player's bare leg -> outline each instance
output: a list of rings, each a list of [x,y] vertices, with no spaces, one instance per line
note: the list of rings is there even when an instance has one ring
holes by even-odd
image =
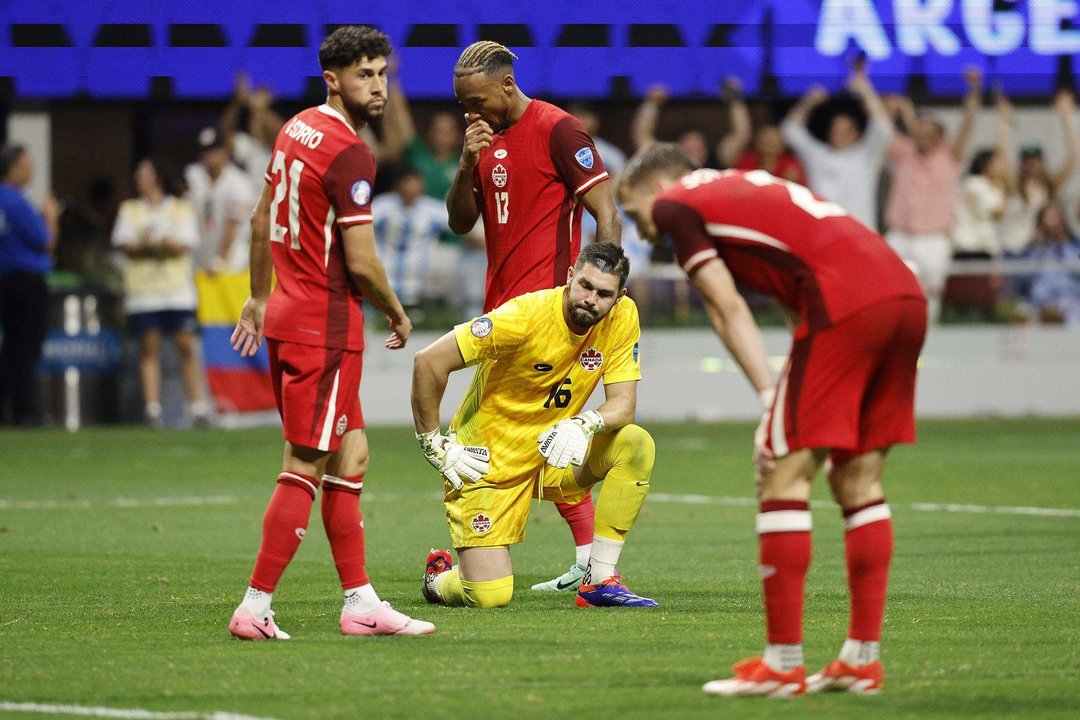
[[[805,670],[802,647],[802,623],[805,579],[810,563],[812,526],[809,502],[811,483],[827,452],[819,449],[801,449],[776,460],[774,471],[759,479],[760,511],[757,517],[757,530],[759,538],[759,569],[762,577],[766,615],[767,642],[762,657],[749,658],[734,665],[735,677],[706,683],[702,688],[706,693],[724,696],[761,695],[780,697],[802,694],[805,690]]]
[[[195,335],[191,330],[181,329],[174,334],[173,338],[180,361],[181,368],[181,375],[189,405],[189,412],[194,426],[205,426],[209,423],[210,407],[204,396],[201,371],[196,350],[197,343]]]
[[[833,465],[828,476],[833,495],[842,510],[844,519],[846,560],[850,600],[850,622],[847,636],[837,659],[807,679],[807,691],[844,690],[856,693],[872,693],[880,691],[884,684],[884,674],[880,659],[880,634],[886,598],[887,580],[893,547],[893,535],[890,510],[885,500],[881,479],[888,448],[863,454]]]
[[[431,602],[455,606],[488,608],[503,607],[511,601],[513,590],[513,570],[508,546],[457,548],[459,566],[453,566],[448,553],[435,550],[429,555],[427,571],[424,583],[424,596]]]
[[[604,479],[597,501],[595,528],[586,574],[577,594],[576,603],[579,607],[611,606],[616,607],[657,607],[656,601],[636,595],[623,585],[616,567],[628,534],[635,523],[650,487],[650,479],[655,457],[655,445],[649,433],[639,426],[630,424],[614,432],[594,436],[586,460],[580,467],[576,467],[565,485],[569,491],[587,490]]]
[[[360,500],[369,459],[368,444],[365,431],[359,428],[347,432],[343,435],[340,448],[329,457],[322,480],[321,516],[344,593],[344,603],[340,617],[341,633],[348,635],[420,635],[434,632],[435,625],[414,619],[392,608],[389,603],[380,599],[372,585],[366,571],[365,536]]]
[[[289,635],[276,626],[271,608],[272,595],[281,576],[297,550],[306,532],[311,510],[329,454],[324,451],[292,444],[286,440],[282,470],[264,516],[262,539],[249,586],[243,601],[234,613],[229,628],[231,633],[238,638],[255,640],[270,639],[289,639]]]

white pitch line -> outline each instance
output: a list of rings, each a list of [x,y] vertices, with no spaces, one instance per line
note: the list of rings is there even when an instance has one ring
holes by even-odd
[[[928,512],[1023,515],[1045,517],[1080,517],[1080,509],[1015,506],[992,506],[965,504],[912,503],[906,507],[921,512]],[[752,498],[656,493],[651,493],[647,496],[648,501],[666,503],[696,505],[713,505],[743,507],[757,507],[758,501]]]
[[[217,496],[182,496],[147,498],[130,498],[118,497],[96,503],[86,499],[65,501],[57,500],[24,501],[0,499],[0,510],[10,509],[21,510],[83,509],[92,507],[96,504],[127,508],[154,507],[227,505],[239,503],[238,498],[230,495],[219,495]]]
[[[275,720],[271,718],[264,718],[222,711],[206,712],[189,711],[169,712],[151,711],[137,708],[133,709],[54,704],[24,703],[16,703],[8,701],[0,701],[0,710],[41,714],[70,715],[110,718],[121,718],[131,720]]]

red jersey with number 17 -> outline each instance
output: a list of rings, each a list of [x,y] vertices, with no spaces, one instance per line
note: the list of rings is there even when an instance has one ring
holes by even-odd
[[[713,258],[721,258],[739,287],[772,296],[802,319],[797,335],[825,328],[870,305],[893,299],[925,297],[915,276],[880,236],[851,217],[841,206],[818,197],[801,185],[777,178],[762,170],[748,172],[701,170],[688,174],[657,197],[651,213],[659,231],[672,239],[677,258],[688,275]]]
[[[264,324],[266,337],[276,340],[336,349],[363,350],[363,321],[360,292],[347,272],[341,232],[344,227],[372,222],[370,203],[375,176],[375,162],[371,152],[341,114],[326,104],[302,111],[287,122],[277,136],[266,178],[271,187],[270,238],[277,284],[268,301]]]
[[[488,261],[484,307],[486,312],[521,294],[552,288],[565,282],[567,270],[576,260],[580,250],[582,206],[579,201],[582,194],[607,178],[608,174],[590,136],[578,120],[556,106],[534,99],[529,102],[522,117],[508,129],[495,135],[491,146],[482,151],[473,175],[474,192],[483,217]]]

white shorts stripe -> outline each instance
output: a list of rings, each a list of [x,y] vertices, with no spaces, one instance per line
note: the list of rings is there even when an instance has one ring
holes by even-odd
[[[339,383],[339,378],[340,370],[336,370],[330,396],[327,404],[322,432],[320,438],[318,448],[320,450],[329,450],[330,441],[334,425],[336,413],[336,402]]]
[[[809,510],[781,510],[759,513],[756,518],[756,529],[758,534],[785,532],[812,531],[812,516]]]
[[[844,520],[844,528],[846,532],[862,526],[891,518],[891,511],[889,505],[884,503],[866,508],[857,512]]]
[[[363,487],[363,481],[356,483],[346,481],[338,477],[327,474],[323,476],[322,480],[324,484],[328,483],[345,487],[355,490],[361,490]]]
[[[718,252],[713,248],[707,248],[692,255],[683,265],[684,271],[689,274],[698,266],[709,260],[719,257]]]
[[[788,381],[788,367],[785,367],[777,387],[775,400],[771,410],[770,442],[774,458],[780,458],[788,455],[790,451],[785,434],[785,422]]]
[[[284,476],[302,482],[311,489],[312,493],[317,493],[318,487],[306,478],[297,474],[288,472],[281,472],[278,477],[280,478]]]

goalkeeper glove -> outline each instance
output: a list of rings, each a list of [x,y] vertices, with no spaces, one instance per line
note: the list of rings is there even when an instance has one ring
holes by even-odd
[[[537,440],[539,453],[547,459],[547,464],[559,468],[565,468],[571,464],[578,466],[582,465],[592,436],[604,429],[604,419],[598,411],[590,410],[562,421],[541,433]]]
[[[455,490],[461,490],[465,481],[475,483],[489,471],[490,452],[486,446],[464,446],[458,443],[452,433],[448,436],[444,435],[437,429],[416,436],[426,460],[439,471]]]

